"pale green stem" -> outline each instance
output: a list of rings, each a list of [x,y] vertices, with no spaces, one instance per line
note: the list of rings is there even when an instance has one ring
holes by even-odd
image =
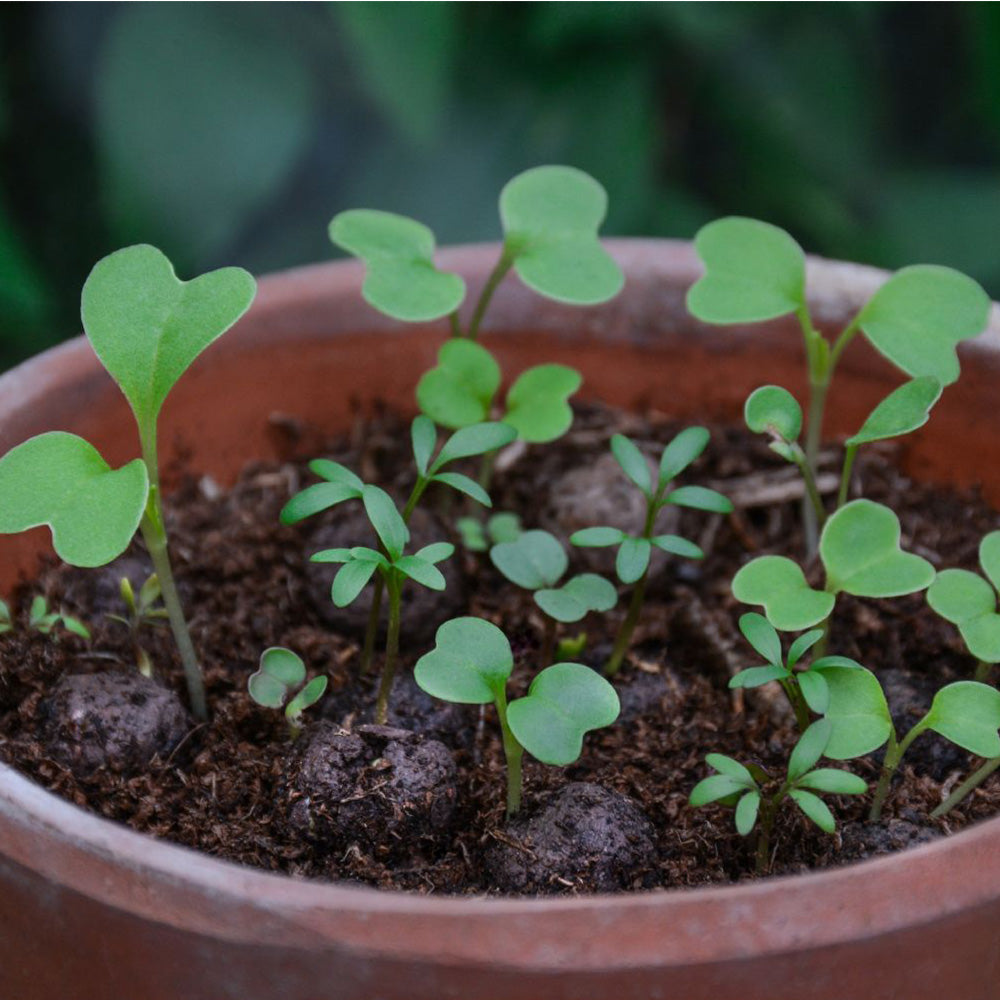
[[[450,334],[453,339],[461,338],[462,334],[458,312],[456,309],[449,316],[450,330]]]
[[[926,728],[925,720],[922,719],[909,731],[902,741],[898,741],[894,730],[891,730],[879,781],[875,791],[869,815],[869,822],[876,822],[880,820],[885,801],[889,791],[892,779],[905,753],[916,737],[920,735]]]
[[[507,703],[505,690],[501,687],[496,693],[495,702],[502,733],[502,737],[507,769],[507,784],[506,815],[508,819],[518,812],[521,805],[523,749],[510,729],[507,717]]]
[[[765,875],[768,871],[770,860],[770,840],[774,822],[780,804],[789,789],[787,780],[772,798],[762,800],[758,823],[758,827],[755,862],[755,871],[757,875]]]
[[[480,325],[490,301],[494,293],[514,263],[515,256],[505,244],[498,262],[489,276],[477,302],[466,332],[466,337],[471,340],[477,340]]]
[[[802,476],[806,491],[806,496],[812,507],[816,523],[821,528],[826,519],[826,515],[822,500],[816,484],[816,479],[807,461],[803,459],[796,463]]]
[[[845,451],[845,454],[837,503],[837,509],[843,506],[847,500],[853,466],[859,445],[848,445]]]
[[[802,734],[810,726],[810,716],[809,709],[797,681],[793,678],[779,678],[779,682],[794,711],[797,725]]]
[[[375,724],[380,725],[386,724],[389,699],[394,681],[399,641],[401,583],[391,574],[387,584],[389,595],[389,618],[385,656],[375,710]]]
[[[939,818],[945,815],[962,801],[1000,767],[1000,757],[996,757],[986,761],[949,795],[947,799],[930,813],[932,818]]]

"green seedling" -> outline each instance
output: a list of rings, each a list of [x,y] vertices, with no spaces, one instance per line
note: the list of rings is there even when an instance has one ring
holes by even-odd
[[[455,526],[461,538],[463,546],[470,551],[479,552],[487,552],[492,545],[515,541],[523,531],[520,518],[516,513],[502,512],[489,517],[484,525],[482,521],[473,517],[463,517],[457,519]]]
[[[732,580],[732,592],[740,602],[764,606],[767,620],[779,631],[798,631],[810,628],[829,618],[839,593],[875,598],[900,596],[925,589],[935,577],[932,565],[920,556],[902,551],[900,545],[901,530],[898,518],[889,508],[861,498],[847,504],[832,515],[825,524],[820,540],[819,553],[826,575],[824,590],[816,590],[809,585],[801,568],[789,558],[773,555],[758,557],[740,569]]]
[[[541,666],[547,666],[553,661],[557,635],[557,623],[571,623],[581,621],[588,613],[609,611],[617,601],[617,591],[611,583],[597,574],[586,573],[573,576],[559,587],[559,582],[568,569],[568,559],[561,543],[547,531],[533,530],[520,534],[516,540],[495,545],[490,551],[490,558],[496,568],[511,582],[533,592],[534,601],[546,616],[546,625],[540,657]]]
[[[501,192],[499,208],[505,238],[499,259],[488,277],[475,304],[467,326],[463,329],[458,310],[465,298],[465,283],[456,275],[436,269],[433,258],[435,241],[432,231],[417,221],[389,213],[369,210],[352,210],[337,215],[329,225],[331,242],[364,261],[366,273],[362,291],[366,300],[382,313],[403,321],[426,321],[449,316],[453,336],[476,339],[491,298],[511,268],[526,285],[542,296],[570,304],[589,305],[609,300],[620,291],[624,280],[621,270],[601,246],[597,234],[606,214],[607,196],[600,184],[583,172],[570,167],[553,165],[530,169],[512,179]]]
[[[32,601],[29,610],[28,628],[44,635],[50,635],[56,628],[61,628],[84,639],[91,639],[91,634],[88,628],[79,620],[61,611],[57,612],[51,611],[46,598],[38,594]]]
[[[123,553],[139,529],[150,553],[182,661],[192,708],[198,719],[208,718],[203,680],[176,589],[168,554],[159,477],[157,427],[161,408],[172,387],[200,353],[231,327],[250,306],[257,288],[252,277],[240,268],[222,268],[186,282],[177,279],[170,261],[152,246],[136,245],[113,253],[96,264],[86,282],[82,294],[82,322],[95,353],[126,396],[137,424],[142,457],[114,471],[91,444],[74,435],[54,431],[29,440],[0,459],[0,532],[17,532],[41,525],[50,526],[57,555],[70,564],[88,567],[103,565]]]
[[[488,507],[492,505],[489,495],[481,485],[469,477],[445,468],[453,462],[490,453],[512,441],[517,434],[510,426],[496,422],[482,422],[459,429],[448,438],[435,456],[437,433],[432,420],[421,414],[411,424],[411,441],[417,477],[402,514],[403,524],[408,524],[413,512],[429,486],[436,483],[447,486]],[[325,481],[308,487],[287,501],[279,516],[283,524],[293,524],[350,499],[363,499],[365,485],[360,478],[344,466],[331,460],[319,459],[310,463],[310,469]],[[377,579],[362,652],[361,669],[365,673],[370,669],[381,611],[385,579],[380,575]]]
[[[661,456],[655,485],[644,456],[637,446],[623,435],[615,435],[611,442],[611,450],[622,469],[646,498],[646,517],[641,533],[635,536],[613,527],[593,527],[578,531],[571,536],[572,544],[583,547],[617,547],[616,572],[622,583],[635,585],[627,614],[619,631],[605,670],[606,675],[613,676],[619,671],[640,615],[647,585],[650,560],[653,549],[690,559],[701,559],[704,554],[698,546],[688,540],[673,534],[654,534],[657,514],[669,504],[718,513],[732,512],[732,503],[720,493],[700,486],[688,485],[672,488],[672,481],[702,453],[709,440],[709,432],[703,427],[692,427],[680,432],[665,448]]]
[[[0,599],[0,635],[13,631],[14,625],[12,616],[9,605],[6,601]]]
[[[141,635],[144,628],[149,627],[162,626],[168,617],[166,609],[157,605],[162,595],[158,577],[153,573],[144,581],[137,596],[129,579],[124,576],[120,582],[119,591],[126,608],[126,616],[108,614],[108,618],[123,625],[128,629],[138,670],[144,677],[152,677],[153,671],[151,659],[142,644]]]
[[[331,593],[334,604],[339,607],[350,605],[377,572],[389,595],[389,614],[385,656],[376,703],[375,722],[380,725],[386,722],[390,695],[395,674],[399,643],[401,593],[404,581],[409,579],[432,590],[443,591],[447,583],[436,564],[453,555],[454,546],[444,542],[428,545],[411,555],[403,554],[410,535],[406,523],[391,497],[377,486],[365,485],[362,491],[362,500],[368,517],[381,545],[381,551],[366,547],[328,549],[316,553],[311,557],[314,562],[343,564],[333,582]]]
[[[513,668],[513,657],[509,642],[501,630],[483,619],[464,617],[445,622],[437,631],[434,649],[420,658],[415,667],[415,681],[424,691],[442,700],[462,704],[494,704],[498,714],[507,766],[507,817],[517,814],[521,804],[523,754],[525,750],[541,762],[565,767],[578,759],[586,732],[613,724],[621,709],[614,687],[588,667],[577,663],[558,663],[544,669],[534,678],[526,695],[507,704],[506,685]]]
[[[687,301],[689,311],[701,321],[717,324],[755,323],[794,313],[803,333],[810,391],[805,453],[808,466],[815,477],[827,394],[838,361],[848,345],[860,331],[880,353],[911,377],[931,376],[944,387],[956,381],[960,373],[956,349],[958,342],[978,336],[986,329],[991,301],[977,282],[954,270],[929,264],[900,269],[882,285],[831,342],[814,325],[806,297],[806,259],[801,247],[782,229],[750,218],[730,217],[710,223],[698,232],[694,245],[705,266],[705,275],[690,288]],[[810,552],[814,551],[818,526],[811,505],[806,505]]]
[[[1000,616],[997,612],[997,593],[1000,588],[1000,530],[985,535],[979,546],[979,560],[986,578],[967,570],[949,569],[939,572],[927,591],[927,601],[934,611],[957,627],[968,650],[978,661],[975,679],[981,681],[988,680],[992,664],[1000,662]]]
[[[263,707],[277,709],[284,707],[284,713],[292,739],[296,739],[302,730],[301,719],[302,713],[317,702],[327,690],[328,678],[324,675],[317,676],[305,684],[306,668],[301,658],[289,649],[282,647],[272,647],[265,650],[260,657],[259,669],[248,678],[248,691],[254,702]],[[294,693],[291,699],[285,702]]]
[[[861,778],[849,772],[832,768],[816,768],[831,736],[831,725],[821,719],[807,728],[791,753],[784,779],[772,778],[760,765],[752,764],[746,766],[723,754],[709,754],[705,760],[717,773],[699,782],[691,792],[689,802],[695,808],[717,802],[735,806],[736,831],[746,837],[757,827],[756,868],[757,874],[765,874],[770,864],[770,844],[774,821],[783,802],[790,798],[808,819],[826,833],[833,833],[836,828],[834,816],[817,792],[846,795],[864,794],[868,787]]]
[[[927,731],[934,731],[968,752],[984,757],[1000,757],[1000,691],[976,681],[959,681],[946,686],[937,692],[927,713],[900,740],[895,730],[884,693],[876,676],[866,669],[853,664],[851,668],[834,666],[822,671],[827,687],[827,706],[823,714],[833,727],[825,753],[830,759],[846,760],[870,753],[888,743],[879,780],[873,799],[869,817],[871,821],[879,821],[891,782],[906,752],[917,737]]]

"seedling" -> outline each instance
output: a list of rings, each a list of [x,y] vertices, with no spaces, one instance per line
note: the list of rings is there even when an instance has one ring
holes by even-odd
[[[522,532],[521,520],[516,513],[503,512],[490,516],[484,525],[482,521],[473,517],[464,517],[457,519],[455,526],[461,537],[463,546],[470,551],[479,552],[487,552],[492,545],[515,541]]]
[[[688,311],[704,322],[719,324],[755,323],[794,313],[803,333],[810,391],[805,453],[808,466],[815,477],[827,393],[838,361],[848,345],[860,331],[880,353],[911,377],[931,376],[945,387],[957,380],[960,372],[956,349],[958,342],[978,336],[987,327],[990,299],[976,282],[955,270],[931,265],[918,265],[899,270],[882,285],[830,343],[814,325],[806,297],[806,259],[801,247],[782,229],[750,218],[728,217],[708,224],[696,235],[695,246],[707,273],[688,291]],[[817,523],[810,504],[806,506],[810,553],[814,551]]]
[[[47,599],[41,595],[37,595],[30,604],[28,627],[33,630],[43,635],[50,635],[55,629],[60,627],[73,634],[85,639],[91,639],[90,630],[79,620],[61,611],[55,613],[49,609]]]
[[[824,590],[812,589],[798,564],[785,557],[773,555],[758,557],[739,569],[732,582],[732,593],[742,603],[762,605],[769,622],[780,631],[797,631],[810,628],[828,619],[841,592],[861,597],[882,598],[899,596],[924,590],[934,578],[934,570],[928,560],[900,549],[901,530],[898,518],[889,508],[861,498],[847,504],[832,515],[825,524],[819,544],[819,553],[826,575]]]
[[[992,664],[1000,662],[1000,616],[997,612],[997,592],[1000,588],[1000,530],[985,535],[979,546],[979,561],[987,579],[966,570],[948,569],[939,572],[927,592],[927,603],[942,617],[956,625],[968,650],[978,661],[975,677],[977,681],[987,681]]]
[[[446,466],[455,461],[492,452],[513,440],[517,433],[507,425],[496,422],[482,422],[462,428],[448,438],[435,457],[437,432],[432,421],[421,414],[411,424],[411,443],[418,476],[401,515],[406,525],[428,486],[434,483],[443,484],[464,494],[486,507],[493,505],[483,486],[463,474],[446,470]],[[325,481],[308,487],[289,500],[281,511],[280,518],[283,524],[295,524],[307,517],[326,510],[348,499],[363,499],[365,485],[359,477],[341,464],[320,458],[310,463],[310,469]],[[371,664],[381,611],[384,581],[380,574],[376,582],[362,653],[361,672],[367,672]]]
[[[327,689],[328,679],[325,675],[317,676],[305,685],[306,669],[301,658],[289,649],[282,647],[272,647],[265,650],[260,657],[259,669],[248,678],[248,691],[252,699],[262,707],[277,709],[283,708],[290,734],[293,739],[297,738],[303,728],[300,721],[303,711],[318,702]],[[285,704],[292,691],[297,693]]]
[[[399,642],[401,595],[403,583],[407,578],[432,590],[443,591],[446,586],[445,578],[435,565],[453,554],[455,546],[444,542],[428,545],[411,555],[403,555],[409,536],[409,531],[392,498],[379,487],[365,484],[362,491],[362,500],[369,519],[379,539],[382,551],[366,547],[326,549],[311,556],[313,562],[343,564],[332,584],[331,597],[337,608],[351,604],[377,571],[389,594],[389,614],[385,656],[375,710],[375,722],[380,725],[386,723],[389,698],[395,674]]]
[[[709,432],[703,427],[692,427],[680,432],[665,448],[661,456],[655,487],[645,457],[631,440],[620,434],[612,437],[611,450],[622,469],[646,498],[646,518],[640,535],[632,535],[613,527],[592,527],[575,532],[570,539],[574,545],[585,547],[617,547],[616,573],[623,584],[636,584],[626,617],[617,635],[612,653],[604,669],[607,676],[614,676],[619,671],[640,615],[648,579],[649,564],[653,548],[686,558],[699,559],[705,555],[698,546],[688,540],[673,534],[654,535],[656,517],[669,504],[719,513],[731,513],[732,505],[728,499],[714,490],[692,485],[668,489],[675,477],[685,470],[703,451],[709,440]]]
[[[7,633],[13,630],[14,626],[10,608],[6,601],[0,599],[0,635]]]
[[[869,817],[871,821],[879,820],[892,779],[910,745],[923,732],[931,730],[971,753],[984,757],[1000,757],[1000,691],[976,681],[959,681],[946,686],[937,692],[928,711],[900,740],[896,735],[885,696],[877,678],[868,669],[832,667],[824,671],[828,692],[828,703],[824,716],[834,726],[825,754],[832,759],[845,760],[869,753],[888,743],[878,784],[874,795]]]
[[[689,803],[697,808],[717,801],[735,806],[736,831],[747,837],[757,826],[756,869],[758,874],[765,874],[770,864],[770,843],[774,822],[780,807],[786,798],[790,798],[808,819],[826,833],[834,833],[837,824],[829,808],[816,792],[852,795],[863,794],[868,787],[860,777],[839,769],[816,767],[830,739],[832,726],[822,719],[807,728],[792,751],[784,780],[773,778],[758,764],[746,766],[723,754],[709,754],[705,761],[718,773],[700,781],[690,793]]]
[[[125,616],[110,614],[106,616],[128,628],[138,671],[144,676],[152,678],[153,672],[152,662],[141,641],[141,634],[144,628],[163,625],[163,620],[169,618],[166,609],[157,605],[161,598],[161,588],[156,574],[151,574],[143,584],[137,597],[129,579],[125,577],[121,578],[119,590],[127,612]]]
[[[222,268],[186,282],[178,280],[168,259],[151,245],[136,245],[111,254],[96,265],[85,283],[82,296],[82,320],[93,350],[127,397],[137,424],[142,457],[113,471],[93,446],[78,436],[59,432],[46,433],[25,442],[0,459],[0,532],[17,532],[41,525],[50,526],[57,555],[70,564],[87,567],[105,565],[123,552],[139,529],[150,553],[183,664],[192,708],[198,719],[208,718],[203,680],[176,589],[169,559],[159,477],[157,427],[160,410],[174,384],[203,350],[229,329],[250,306],[256,290],[253,278],[240,268]]]
[[[555,651],[557,624],[578,622],[591,612],[603,612],[612,609],[617,601],[617,591],[611,583],[597,574],[586,573],[573,576],[562,585],[558,586],[568,567],[568,558],[560,542],[548,532],[534,530],[521,533],[516,540],[495,545],[490,551],[490,558],[496,568],[511,582],[533,592],[534,601],[546,616],[546,625],[540,659],[543,668],[552,662]]]
[[[578,759],[586,732],[613,724],[621,708],[614,688],[590,668],[578,663],[558,663],[544,669],[533,679],[527,695],[508,704],[505,688],[513,668],[513,657],[509,642],[501,630],[483,619],[464,617],[445,622],[437,631],[434,649],[420,658],[415,667],[415,681],[424,691],[442,700],[462,704],[495,704],[498,716],[507,766],[507,817],[517,814],[521,804],[523,754],[525,750],[541,762],[565,767]]]

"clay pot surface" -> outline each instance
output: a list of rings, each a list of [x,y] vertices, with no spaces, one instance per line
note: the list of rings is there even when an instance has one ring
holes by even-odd
[[[251,870],[162,843],[82,811],[0,765],[0,996],[28,1000],[227,1000],[367,1000],[677,998],[684,1000],[861,1000],[890,997],[976,1000],[997,997],[995,958],[1000,947],[1000,818],[905,853],[815,874],[698,890],[557,899],[436,898],[306,882]],[[376,315],[359,297],[362,269],[353,262],[314,266],[264,278],[253,310],[194,365],[169,398],[160,429],[164,462],[183,449],[193,468],[230,481],[246,460],[277,454],[275,416],[292,416],[333,429],[348,426],[353,401],[383,400],[412,411],[413,387],[447,333],[445,325],[405,326]],[[683,294],[700,269],[688,243],[636,240],[608,243],[628,275],[624,295],[599,308],[579,310],[540,300],[512,278],[502,285],[489,315],[484,338],[510,377],[540,361],[569,363],[582,371],[585,395],[623,406],[651,405],[678,417],[737,419],[747,392],[768,381],[804,392],[801,337],[792,323],[781,321],[740,329],[705,328],[686,315]],[[139,452],[127,405],[82,338],[55,349],[0,378],[0,454],[35,433],[57,429],[82,433],[116,466]],[[963,380],[947,393],[907,451],[909,471],[922,480],[982,483],[987,497],[1000,504],[1000,319],[995,314],[989,333],[962,350]],[[858,339],[838,370],[828,433],[852,432],[900,375]],[[808,284],[820,324],[841,323],[886,276],[875,269],[812,259]],[[6,593],[49,547],[45,530],[0,539],[0,593]],[[443,250],[441,264],[464,274],[474,296],[497,257],[496,246]]]

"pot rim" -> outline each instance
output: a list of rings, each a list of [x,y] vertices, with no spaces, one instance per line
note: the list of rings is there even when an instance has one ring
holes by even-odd
[[[440,897],[302,880],[246,867],[142,834],[82,809],[41,788],[6,765],[0,764],[0,850],[16,864],[136,916],[226,939],[303,948],[339,948],[378,955],[414,958],[513,969],[576,969],[707,964],[888,935],[906,926],[933,924],[958,911],[979,907],[1000,894],[1000,816],[917,848],[841,867],[735,885],[576,897]],[[343,293],[357,296],[364,268],[353,260],[301,267],[262,278],[253,312],[260,321],[249,340],[267,340],[287,303],[313,291],[321,277],[324,300]],[[79,337],[33,358],[0,377],[0,400],[15,409],[55,389],[62,380],[100,367],[84,337]],[[860,265],[809,258],[809,291],[818,315],[836,318],[858,307],[888,272]],[[669,273],[675,283],[695,280],[700,268],[690,243],[674,240],[624,239],[605,243],[630,275],[642,270]],[[497,244],[442,248],[437,259],[474,282],[483,280],[496,259]],[[1000,308],[994,306],[989,330],[970,349],[1000,357]],[[249,908],[261,916],[257,925],[225,920],[226,911]],[[395,327],[379,317],[369,324],[374,331]],[[949,879],[925,876],[943,866],[951,872]],[[57,842],[64,853],[39,850]],[[648,933],[628,934],[640,922]]]

